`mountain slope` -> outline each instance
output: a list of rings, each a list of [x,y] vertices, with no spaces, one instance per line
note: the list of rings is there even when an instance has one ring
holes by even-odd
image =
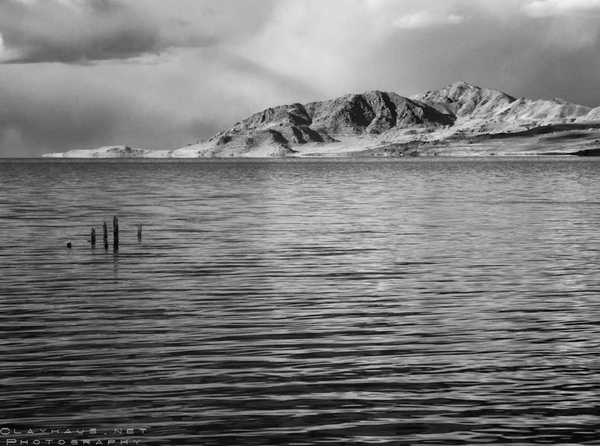
[[[413,96],[415,100],[425,103],[439,110],[452,115],[456,118],[456,128],[467,128],[473,131],[480,131],[493,133],[503,131],[518,131],[535,127],[556,124],[567,124],[590,114],[591,108],[569,103],[560,99],[548,100],[532,100],[524,98],[518,99],[496,90],[480,88],[460,81],[442,89]]]
[[[585,122],[589,122],[600,121],[600,107],[599,107],[592,109],[586,116],[578,118],[578,121]]]
[[[269,108],[253,115],[206,141],[178,149],[153,152],[125,148],[108,150],[103,148],[92,151],[74,151],[51,156],[82,157],[230,157],[305,156],[313,155],[332,156],[356,154],[395,154],[414,153],[417,148],[422,152],[461,153],[474,153],[481,141],[494,140],[496,145],[486,143],[484,153],[511,151],[511,147],[529,148],[535,152],[545,148],[541,145],[560,142],[562,151],[595,149],[597,143],[595,133],[580,135],[582,131],[600,129],[600,107],[593,109],[559,100],[534,100],[523,98],[518,99],[497,90],[479,87],[463,82],[456,82],[446,87],[407,98],[391,92],[372,91],[361,94],[350,94],[331,100],[301,104],[297,103]],[[557,132],[563,134],[560,138],[538,140],[539,136]]]
[[[208,152],[208,156],[228,156],[233,148],[240,155],[256,152],[259,147],[264,149],[265,145],[269,148],[268,153],[289,154],[295,153],[294,147],[299,145],[335,143],[344,138],[384,134],[393,130],[420,129],[434,129],[453,125],[454,118],[429,106],[395,94],[377,91],[347,95],[333,100],[311,103],[304,105],[296,103],[267,109],[235,124],[232,128],[218,134],[210,140],[214,145]]]
[[[453,116],[457,119],[468,117],[471,119],[482,118],[484,119],[505,108],[515,101],[516,99],[506,94],[496,90],[480,88],[463,82],[457,82],[439,90],[424,93],[411,97],[415,100],[429,105],[435,108],[441,112]]]

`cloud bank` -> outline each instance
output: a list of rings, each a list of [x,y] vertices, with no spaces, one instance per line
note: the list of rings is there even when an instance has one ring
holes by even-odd
[[[44,152],[94,148],[108,144],[122,144],[149,149],[175,148],[205,138],[266,107],[288,103],[328,99],[344,94],[379,89],[408,95],[439,88],[457,80],[497,88],[515,96],[564,99],[590,106],[600,106],[600,94],[597,89],[600,0],[339,0],[139,0],[0,0],[0,156],[36,156]]]
[[[585,17],[589,17],[590,14],[597,16],[600,15],[600,0],[537,0],[525,4],[522,9],[527,14],[533,17],[548,17],[552,16],[561,17],[565,15],[575,15]]]

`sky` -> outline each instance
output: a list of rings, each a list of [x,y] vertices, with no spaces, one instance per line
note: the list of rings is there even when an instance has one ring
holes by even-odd
[[[600,0],[134,0],[0,0],[0,157],[36,157],[44,153],[118,145],[154,150],[175,149],[210,137],[257,112],[273,106],[332,99],[345,94],[375,90],[392,91],[403,96],[439,89],[459,80],[529,99],[561,99],[590,107],[600,107]]]

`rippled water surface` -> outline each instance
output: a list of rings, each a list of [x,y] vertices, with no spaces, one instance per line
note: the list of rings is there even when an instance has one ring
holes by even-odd
[[[38,160],[2,160],[0,166],[0,442],[39,444],[245,445],[378,444],[411,445],[538,444],[600,444],[600,161],[541,159],[355,161],[349,160],[133,162]],[[116,253],[112,246],[112,216],[119,216],[120,246]],[[108,222],[110,247],[103,249],[102,222]],[[88,241],[92,226],[99,240],[93,249]],[[137,240],[137,224],[143,224],[143,240]]]

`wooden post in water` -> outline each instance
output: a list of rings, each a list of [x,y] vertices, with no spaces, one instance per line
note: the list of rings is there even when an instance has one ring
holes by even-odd
[[[138,231],[137,235],[138,239],[138,242],[141,242],[142,240],[142,224],[138,224]]]
[[[96,240],[95,228],[92,228],[91,231],[91,246],[95,248]]]
[[[104,248],[107,249],[108,249],[108,234],[107,225],[105,221],[103,224],[103,238]]]
[[[119,236],[118,219],[115,215],[113,218],[113,229],[114,243],[113,245],[114,251],[118,251],[119,240]]]

